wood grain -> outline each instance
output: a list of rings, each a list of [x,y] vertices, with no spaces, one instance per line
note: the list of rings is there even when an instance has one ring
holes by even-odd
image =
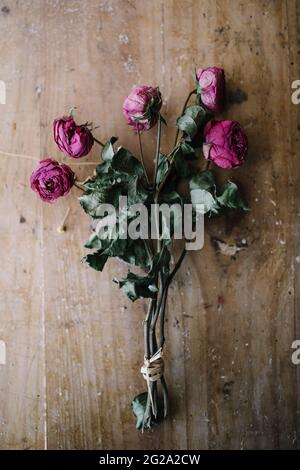
[[[128,130],[121,113],[122,100],[133,84],[144,83],[160,85],[165,101],[164,113],[168,121],[162,147],[168,149],[174,138],[174,121],[192,84],[192,72],[197,66],[219,65],[225,67],[231,104],[223,116],[239,120],[246,129],[250,144],[249,158],[245,166],[227,175],[241,181],[252,211],[242,217],[207,221],[204,249],[187,257],[170,290],[167,318],[167,380],[171,390],[172,416],[153,432],[142,434],[135,430],[129,404],[135,394],[146,389],[139,371],[143,354],[142,325],[147,303],[127,301],[111,279],[126,272],[126,266],[114,261],[100,275],[79,262],[85,253],[83,244],[89,233],[89,221],[77,205],[78,189],[52,206],[43,205],[28,188],[28,179],[35,161],[0,155],[1,182],[0,225],[2,270],[0,276],[0,337],[7,345],[7,365],[0,365],[0,448],[96,449],[299,448],[299,369],[291,363],[291,342],[300,338],[299,229],[299,107],[291,104],[291,82],[300,78],[299,61],[299,2],[292,0],[283,1],[133,0],[6,0],[0,7],[0,78],[7,86],[7,105],[1,105],[0,151],[63,159],[52,141],[52,120],[75,104],[79,121],[90,120],[100,126],[96,134],[103,140],[116,133],[124,146],[138,153],[138,146],[133,133]],[[245,248],[232,258],[217,252],[213,239],[244,244]],[[155,130],[144,137],[149,173],[152,167]],[[61,235],[56,230],[69,206],[71,210],[67,231]],[[93,168],[76,165],[79,178],[85,178]],[[99,149],[93,148],[92,160],[99,161]]]
[[[6,343],[6,365],[0,365],[0,449],[30,449],[43,448],[45,439],[45,425],[44,406],[45,400],[44,379],[45,373],[44,322],[42,240],[42,206],[28,189],[28,183],[34,161],[6,156],[1,153],[0,158],[1,185],[0,210],[1,217],[0,222],[1,269],[0,278],[0,339]],[[1,105],[1,151],[40,155],[40,105],[37,90],[40,77],[37,59],[40,55],[39,42],[32,26],[39,13],[38,5],[32,5],[31,12],[26,7],[17,11],[16,3],[11,2],[11,12],[5,14],[0,8],[1,43],[0,47],[1,65],[1,78],[6,84],[6,105]]]

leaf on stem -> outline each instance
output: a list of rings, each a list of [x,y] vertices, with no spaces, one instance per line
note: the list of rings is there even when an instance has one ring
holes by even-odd
[[[185,141],[184,140],[181,144],[181,150],[185,158],[189,160],[193,160],[197,158],[194,147],[187,142]]]
[[[161,192],[159,199],[159,204],[167,204],[171,210],[167,212],[162,211],[160,219],[161,219],[161,227],[160,231],[161,237],[165,244],[170,244],[173,236],[174,232],[178,233],[183,232],[183,224],[182,209],[184,201],[177,191],[173,190],[169,190],[166,192]]]
[[[143,185],[143,178],[144,172],[141,164],[129,151],[124,148],[120,147],[112,157],[112,148],[109,147],[115,138],[111,138],[105,154],[106,161],[96,167],[96,176],[85,183],[87,190],[79,199],[79,201],[84,210],[93,218],[102,218],[102,204],[111,204],[117,208],[120,196],[125,195],[128,197],[128,204],[144,203],[149,196],[149,192]]]
[[[132,401],[131,404],[132,411],[136,419],[136,429],[141,429],[144,427],[151,427],[151,422],[145,422],[145,416],[146,408],[147,404],[148,392],[143,392],[135,397]],[[157,404],[157,412],[158,410],[156,421],[153,416],[153,424],[156,424],[160,422],[164,419],[164,405],[162,399],[158,397]]]
[[[155,298],[158,288],[156,284],[154,276],[140,276],[133,273],[129,272],[126,278],[120,279],[122,280],[117,281],[120,287],[123,291],[128,297],[133,302],[139,298]]]
[[[118,137],[116,137],[112,136],[105,144],[102,150],[102,154],[101,154],[103,162],[111,162],[112,159],[115,153],[114,150],[113,145],[118,139]]]
[[[219,205],[215,198],[215,194],[216,188],[214,179],[213,175],[211,171],[206,171],[197,174],[192,177],[189,182],[190,194],[192,204],[196,209],[196,205],[203,205],[204,213],[218,213]]]
[[[240,191],[236,183],[229,181],[219,190],[217,188],[213,173],[209,170],[202,172],[198,173],[191,178],[189,182],[191,201],[193,205],[200,204],[204,204],[204,213],[217,214],[221,214],[226,209],[238,209],[248,211],[249,208]]]
[[[157,171],[156,184],[159,186],[163,180],[167,173],[169,168],[169,162],[166,156],[166,155],[160,153],[159,155],[158,162],[158,167]]]
[[[240,209],[246,211],[250,210],[239,189],[237,185],[233,181],[228,181],[222,188],[219,195],[216,198],[220,205],[232,209]]]
[[[139,160],[134,157],[131,152],[121,146],[114,155],[112,159],[111,164],[113,170],[133,176],[137,176],[142,177],[144,173],[143,167]]]
[[[146,276],[142,276],[129,272],[126,277],[118,281],[116,280],[120,287],[125,293],[128,297],[133,302],[139,298],[155,298],[158,290],[157,283],[157,278],[159,271],[165,274],[169,272],[170,257],[170,253],[165,244],[160,253],[156,253],[153,258],[151,268],[149,272]]]
[[[88,265],[98,271],[102,271],[108,258],[108,255],[105,255],[102,250],[100,250],[92,254],[87,255],[83,260],[87,262]]]
[[[176,124],[179,129],[187,136],[191,139],[196,135],[198,130],[205,118],[206,114],[205,109],[198,105],[191,105],[185,109],[185,111],[183,115],[177,119],[177,123]]]
[[[186,178],[190,175],[191,171],[190,165],[186,159],[181,147],[181,145],[177,150],[174,155],[174,161],[176,172],[181,178]]]
[[[101,250],[102,254],[109,257],[117,257],[121,259],[125,262],[143,269],[150,269],[152,265],[152,261],[149,257],[149,255],[145,245],[145,241],[141,239],[133,240],[130,238],[121,238],[120,227],[118,223],[109,227],[105,227],[105,230],[97,230],[97,232],[93,232],[88,240],[85,244],[85,248]],[[106,222],[104,218],[102,222]]]

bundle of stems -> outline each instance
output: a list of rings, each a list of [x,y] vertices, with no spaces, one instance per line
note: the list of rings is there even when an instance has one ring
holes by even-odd
[[[157,352],[162,351],[165,341],[165,317],[169,287],[186,254],[186,251],[184,247],[170,274],[166,275],[161,269],[157,276],[156,283],[158,290],[156,296],[149,301],[147,313],[144,322],[144,351],[145,361],[149,361]],[[159,399],[158,390],[158,381],[150,381],[148,387],[147,403],[144,415],[143,428],[149,428],[158,421],[160,412],[160,418],[164,418],[168,415],[169,409],[169,403],[168,390],[165,378],[162,371],[159,381],[161,386],[162,396],[162,400]],[[154,192],[154,198],[156,210],[156,223],[157,237],[155,250],[159,253],[166,248],[161,244],[159,225],[158,203],[160,194],[172,171],[174,163],[174,156],[180,144],[178,144],[179,130],[177,128],[173,149],[167,156],[169,163],[169,169],[161,183],[156,185],[161,139],[162,119],[159,114],[155,163],[154,182],[152,188]],[[138,131],[141,159],[144,169],[146,179],[149,185],[150,181],[146,171],[141,137],[141,133]],[[185,110],[192,95],[196,93],[196,90],[192,90],[189,94],[184,104],[181,115],[183,115]],[[151,256],[153,256],[153,247],[147,242],[147,249]]]

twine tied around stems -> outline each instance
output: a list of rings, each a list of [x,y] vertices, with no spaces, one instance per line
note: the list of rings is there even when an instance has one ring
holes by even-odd
[[[150,399],[152,410],[154,415],[156,415],[156,411],[154,405],[151,386],[151,382],[155,382],[159,380],[163,376],[164,368],[164,362],[162,358],[163,352],[161,346],[152,357],[148,358],[144,357],[144,363],[141,368],[141,372],[143,376],[147,383],[148,393]]]

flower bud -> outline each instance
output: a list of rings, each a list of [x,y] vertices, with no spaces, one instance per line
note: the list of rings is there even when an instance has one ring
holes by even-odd
[[[215,121],[217,120],[211,120],[206,125],[204,129],[204,134],[203,153],[205,158],[211,161],[221,168],[230,169],[241,165],[244,161],[246,157],[248,149],[248,142],[247,137],[243,129],[238,122],[227,120]]]
[[[89,129],[85,126],[78,126],[75,122],[72,117],[63,117],[59,119],[55,119],[53,124],[54,134],[54,139],[59,148],[64,154],[69,156],[73,158],[80,158],[87,155],[90,151],[93,145],[94,141],[93,135]]]
[[[34,170],[30,178],[30,183],[32,190],[38,194],[42,200],[49,203],[53,203],[58,198],[67,194],[73,185],[75,180],[75,174],[66,164],[60,164],[55,160],[49,158],[39,162],[39,166]]]
[[[123,113],[129,125],[133,127],[138,131],[143,131],[151,129],[157,122],[162,103],[161,94],[158,88],[154,88],[150,86],[142,85],[134,88],[125,99],[123,105]]]
[[[223,68],[213,67],[209,67],[205,69],[197,69],[196,75],[199,85],[200,90],[201,100],[203,104],[209,111],[216,112],[221,112],[224,103],[225,87],[225,76]]]

